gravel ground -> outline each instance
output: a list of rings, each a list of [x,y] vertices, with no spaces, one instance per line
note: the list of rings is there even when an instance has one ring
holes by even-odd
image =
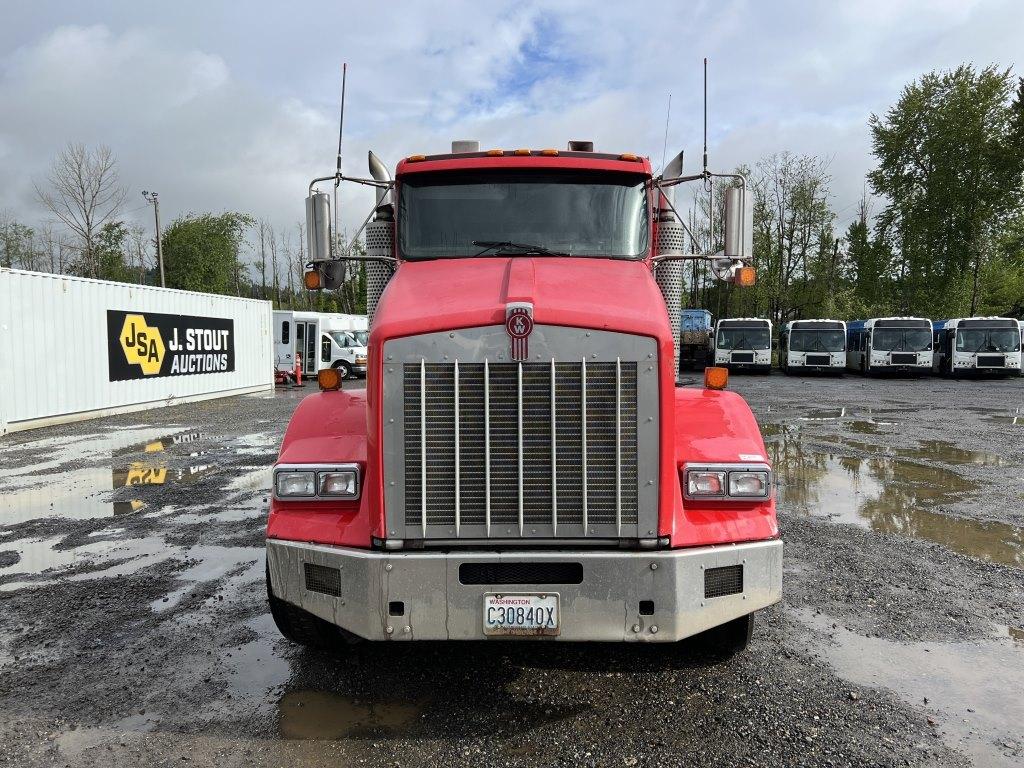
[[[973,382],[791,378],[734,376],[731,386],[746,396],[760,419],[779,475],[780,517],[786,548],[783,603],[759,615],[749,651],[730,660],[704,658],[695,643],[655,647],[488,644],[359,646],[331,656],[301,649],[279,638],[265,609],[262,539],[264,492],[280,435],[301,393],[224,399],[0,437],[0,763],[22,766],[251,765],[742,765],[775,766],[1018,765],[1024,762],[1019,726],[1024,663],[1024,380]]]

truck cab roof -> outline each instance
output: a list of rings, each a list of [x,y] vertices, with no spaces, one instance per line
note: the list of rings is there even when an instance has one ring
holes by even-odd
[[[652,176],[652,169],[648,158],[628,153],[619,154],[576,151],[544,150],[511,150],[495,149],[486,151],[424,155],[412,155],[399,161],[396,171],[397,177],[418,173],[444,171],[508,169],[557,169],[617,172]]]

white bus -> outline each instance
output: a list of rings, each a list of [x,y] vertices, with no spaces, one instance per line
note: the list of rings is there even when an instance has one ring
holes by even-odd
[[[868,375],[884,372],[924,374],[931,372],[933,359],[932,323],[929,319],[910,317],[888,317],[854,321],[847,324],[847,369],[860,372]]]
[[[765,373],[769,373],[771,369],[772,341],[771,337],[772,325],[770,320],[759,318],[734,318],[718,320],[715,327],[714,365],[727,367],[731,370],[748,370]]]
[[[1021,323],[1014,318],[992,317],[974,317],[936,321],[933,326],[935,354],[933,364],[933,372],[949,376],[972,374],[1018,375],[1021,370]]]
[[[296,355],[301,355],[302,373],[303,377],[313,378],[321,368],[339,368],[343,378],[366,375],[367,349],[348,328],[351,323],[342,314],[279,310],[273,312],[274,352],[276,370],[288,376],[292,376],[295,366]]]
[[[785,324],[780,332],[779,345],[779,368],[787,374],[800,371],[833,373],[841,375],[846,365],[846,322],[828,319],[793,320]]]

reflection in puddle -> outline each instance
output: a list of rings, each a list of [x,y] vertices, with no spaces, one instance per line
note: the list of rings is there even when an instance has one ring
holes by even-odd
[[[405,735],[419,719],[423,706],[419,704],[409,703],[400,704],[362,701],[331,692],[301,690],[286,693],[279,702],[279,730],[282,738],[331,740],[354,738],[391,737]]]
[[[797,610],[801,621],[830,636],[833,642],[825,644],[825,654],[840,675],[858,684],[890,688],[913,705],[918,707],[924,702],[940,714],[938,728],[951,746],[973,757],[978,766],[1019,766],[1024,755],[1024,745],[1020,725],[1024,720],[1024,650],[1004,627],[999,636],[981,642],[932,642],[898,643],[874,637],[864,637],[833,624],[833,620],[806,610]]]
[[[135,429],[112,435],[91,435],[81,440],[56,444],[57,438],[27,442],[17,448],[47,455],[44,461],[29,465],[0,469],[3,490],[0,494],[0,524],[9,525],[47,517],[86,519],[131,514],[146,506],[141,498],[109,500],[110,493],[126,488],[140,486],[160,486],[189,483],[218,469],[212,453],[225,448],[237,454],[264,453],[278,442],[276,437],[261,433],[246,435],[226,446],[214,435],[202,432],[187,432],[154,437],[152,430]],[[256,470],[234,480],[228,490],[241,491],[269,487],[266,470]],[[60,469],[64,464],[91,456],[104,447],[110,456],[105,465],[73,469]]]
[[[814,450],[805,450],[800,440],[782,438],[766,445],[779,479],[778,499],[782,508],[807,514],[818,514],[878,531],[936,542],[962,554],[1008,565],[1024,567],[1024,529],[1006,524],[955,518],[928,510],[933,506],[954,501],[962,494],[977,489],[975,484],[946,469],[887,456],[852,457]],[[945,448],[932,446],[932,450],[943,452]]]

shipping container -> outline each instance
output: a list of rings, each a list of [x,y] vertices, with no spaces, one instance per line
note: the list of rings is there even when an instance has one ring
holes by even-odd
[[[256,300],[0,268],[0,414],[0,433],[86,418],[224,396],[269,390],[274,386],[270,303]]]

